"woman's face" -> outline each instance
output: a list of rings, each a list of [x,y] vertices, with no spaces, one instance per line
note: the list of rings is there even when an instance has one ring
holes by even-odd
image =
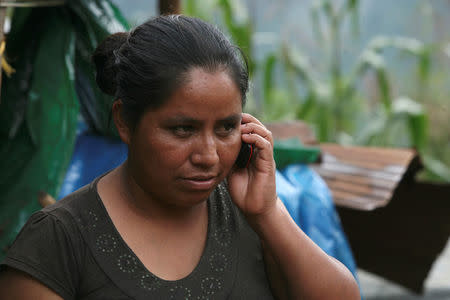
[[[225,71],[207,72],[200,68],[195,68],[188,73],[186,83],[176,90],[164,105],[157,109],[146,112],[128,139],[129,151],[129,166],[135,181],[153,200],[176,206],[190,206],[204,201],[218,184],[223,180],[233,166],[241,145],[240,127],[242,110],[241,94],[237,86]]]

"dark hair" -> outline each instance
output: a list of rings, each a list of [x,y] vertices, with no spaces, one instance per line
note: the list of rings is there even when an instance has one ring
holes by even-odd
[[[111,35],[97,47],[92,57],[97,70],[96,81],[102,91],[123,101],[124,115],[126,121],[133,127],[138,123],[143,113],[148,109],[157,108],[162,105],[175,89],[184,83],[187,72],[196,67],[200,67],[208,71],[213,72],[221,69],[226,70],[239,89],[242,97],[242,102],[244,106],[248,87],[248,69],[245,57],[240,49],[232,44],[217,28],[199,19],[180,15],[169,15],[154,18],[137,27],[129,33],[122,32]]]

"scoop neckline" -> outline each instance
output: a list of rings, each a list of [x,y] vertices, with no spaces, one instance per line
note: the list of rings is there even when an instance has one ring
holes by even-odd
[[[193,270],[186,276],[182,278],[174,280],[167,280],[160,277],[149,270],[136,254],[129,246],[124,239],[114,224],[98,192],[97,187],[98,181],[112,171],[110,171],[100,176],[93,181],[90,188],[95,194],[96,201],[99,206],[100,210],[108,224],[108,226],[116,237],[124,249],[133,256],[136,260],[140,268],[141,268],[147,273],[154,277],[158,280],[165,284],[175,285],[187,281],[199,273],[200,268],[205,262],[207,256],[210,251],[211,245],[211,233],[212,228],[211,215],[212,211],[211,204],[211,196],[214,192],[214,189],[208,197],[207,202],[207,206],[208,220],[206,238],[205,245],[199,260]]]

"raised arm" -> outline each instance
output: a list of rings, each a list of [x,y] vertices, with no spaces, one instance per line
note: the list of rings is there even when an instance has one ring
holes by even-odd
[[[347,300],[360,299],[359,290],[356,282],[349,270],[340,262],[329,256],[310,240],[302,230],[297,226],[276,194],[275,179],[275,165],[273,157],[273,141],[271,133],[257,119],[250,115],[243,113],[243,124],[241,128],[243,141],[254,145],[256,149],[256,155],[248,168],[234,170],[228,178],[231,196],[233,200],[246,216],[248,222],[259,236],[263,245],[265,261],[272,289],[279,299],[343,299]]]

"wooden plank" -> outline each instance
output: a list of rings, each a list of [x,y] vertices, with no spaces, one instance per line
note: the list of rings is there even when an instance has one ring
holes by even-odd
[[[362,185],[346,182],[331,180],[326,182],[331,190],[336,191],[340,191],[353,194],[356,196],[363,196],[382,200],[387,198],[388,200],[392,195],[392,191],[388,189],[373,188],[366,185]]]
[[[389,201],[389,199],[378,199],[365,196],[358,196],[354,194],[341,191],[337,190],[332,190],[333,200],[336,205],[349,208],[366,211],[370,211],[375,209],[381,207],[385,206]]]
[[[343,146],[335,144],[325,144],[327,143],[319,145],[324,153],[328,153],[340,159],[347,159],[351,158],[352,161],[369,161],[382,163],[386,164],[403,165],[407,166],[411,161],[417,154],[416,151],[410,149],[384,148],[372,147],[350,146]]]
[[[360,167],[369,171],[373,170],[396,174],[402,174],[407,170],[405,165],[386,163],[388,162],[377,162],[373,161],[368,158],[365,160],[356,160],[351,156],[339,158],[327,152],[322,155],[322,164],[333,164],[350,165]]]
[[[407,170],[410,164],[417,155],[414,150],[369,147],[349,146],[343,146],[332,144],[325,144],[320,146],[323,152],[322,157],[322,163],[313,167],[323,177],[333,194],[334,202],[338,205],[360,210],[372,210],[379,207],[385,206],[390,201],[395,189]]]
[[[383,179],[371,178],[364,176],[348,175],[331,172],[320,167],[315,166],[314,168],[323,178],[330,189],[333,196],[333,200],[336,205],[348,207],[360,210],[372,210],[379,207],[385,206],[389,201],[397,182]]]
[[[345,174],[358,176],[362,176],[370,178],[382,179],[384,180],[395,181],[397,182],[401,180],[402,174],[398,173],[398,174],[387,173],[382,171],[372,170],[350,165],[338,164],[322,164],[316,168],[322,169],[339,174]]]
[[[360,176],[356,175],[348,174],[341,174],[337,173],[321,168],[317,165],[312,165],[312,168],[322,177],[327,181],[330,180],[337,180],[345,182],[351,182],[369,186],[375,188],[380,188],[393,189],[397,186],[397,182],[389,180],[374,178]]]

